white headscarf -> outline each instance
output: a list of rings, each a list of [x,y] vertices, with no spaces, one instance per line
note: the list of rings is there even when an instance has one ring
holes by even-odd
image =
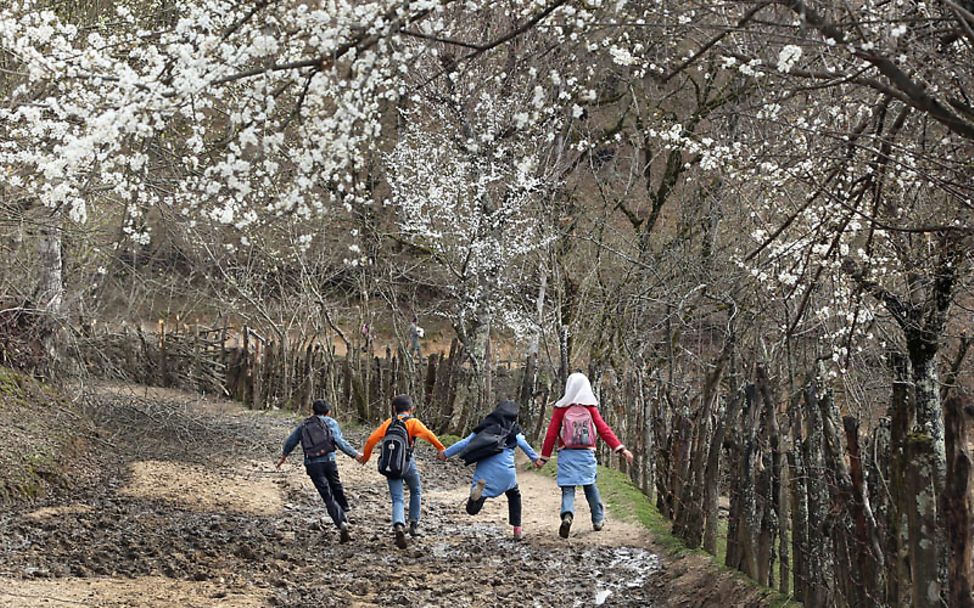
[[[567,380],[565,392],[562,398],[557,401],[554,405],[555,408],[566,407],[575,404],[597,406],[598,401],[594,394],[590,383],[588,379],[584,374],[576,372],[570,375]]]

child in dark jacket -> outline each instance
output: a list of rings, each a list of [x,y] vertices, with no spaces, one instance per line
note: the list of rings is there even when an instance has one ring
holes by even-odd
[[[515,540],[521,540],[523,536],[521,516],[521,496],[517,481],[515,462],[515,451],[518,447],[534,462],[538,462],[538,456],[522,434],[518,423],[519,407],[515,402],[507,400],[500,403],[469,435],[446,450],[443,455],[443,460],[461,454],[481,431],[506,435],[506,443],[503,451],[478,461],[472,477],[470,496],[466,505],[467,512],[472,515],[479,513],[486,500],[504,494],[508,499],[509,522],[512,527]]]
[[[276,466],[280,468],[288,456],[302,441],[302,436],[306,426],[310,424],[323,424],[330,436],[330,442],[320,454],[304,453],[304,464],[307,472],[322,499],[331,518],[340,531],[340,542],[344,543],[350,540],[347,513],[350,509],[339,475],[336,459],[336,448],[357,461],[360,455],[344,438],[336,420],[328,416],[331,407],[325,400],[315,400],[312,406],[314,416],[305,420],[287,438]]]

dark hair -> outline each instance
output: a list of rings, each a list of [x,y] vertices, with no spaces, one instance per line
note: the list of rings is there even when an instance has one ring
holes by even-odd
[[[329,403],[324,400],[319,399],[314,401],[312,405],[313,413],[316,415],[326,415],[330,411],[331,407]]]
[[[392,405],[396,414],[407,412],[413,408],[413,404],[411,399],[406,393],[393,398]]]

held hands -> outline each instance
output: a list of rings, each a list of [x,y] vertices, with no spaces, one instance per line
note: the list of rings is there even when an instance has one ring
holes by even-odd
[[[448,459],[446,455],[445,456],[445,451],[439,451],[436,457],[437,460],[441,462],[446,462]]]
[[[535,468],[539,469],[543,467],[546,462],[546,461],[541,458],[537,458],[533,463]]]
[[[358,463],[363,465],[366,464],[367,460],[365,459],[364,454],[359,454],[359,455],[355,457],[355,459]]]

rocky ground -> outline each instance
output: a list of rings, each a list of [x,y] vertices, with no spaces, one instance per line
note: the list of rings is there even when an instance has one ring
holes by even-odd
[[[557,538],[558,496],[553,480],[533,473],[522,473],[527,539],[518,544],[509,537],[504,500],[493,501],[474,519],[462,511],[470,472],[458,463],[435,463],[433,449],[417,449],[424,486],[423,535],[404,550],[395,549],[389,530],[389,503],[385,480],[374,469],[340,456],[341,473],[353,506],[352,543],[341,545],[295,453],[282,470],[274,470],[273,460],[294,419],[277,415],[244,411],[231,404],[156,390],[101,387],[86,409],[98,430],[93,443],[98,470],[37,503],[16,503],[0,512],[0,606],[147,606],[290,607],[365,606],[628,606],[671,605],[662,591],[661,563],[643,529],[611,517],[604,532],[592,532],[581,496],[573,536],[567,541]],[[360,444],[365,432],[352,430],[348,434]]]

